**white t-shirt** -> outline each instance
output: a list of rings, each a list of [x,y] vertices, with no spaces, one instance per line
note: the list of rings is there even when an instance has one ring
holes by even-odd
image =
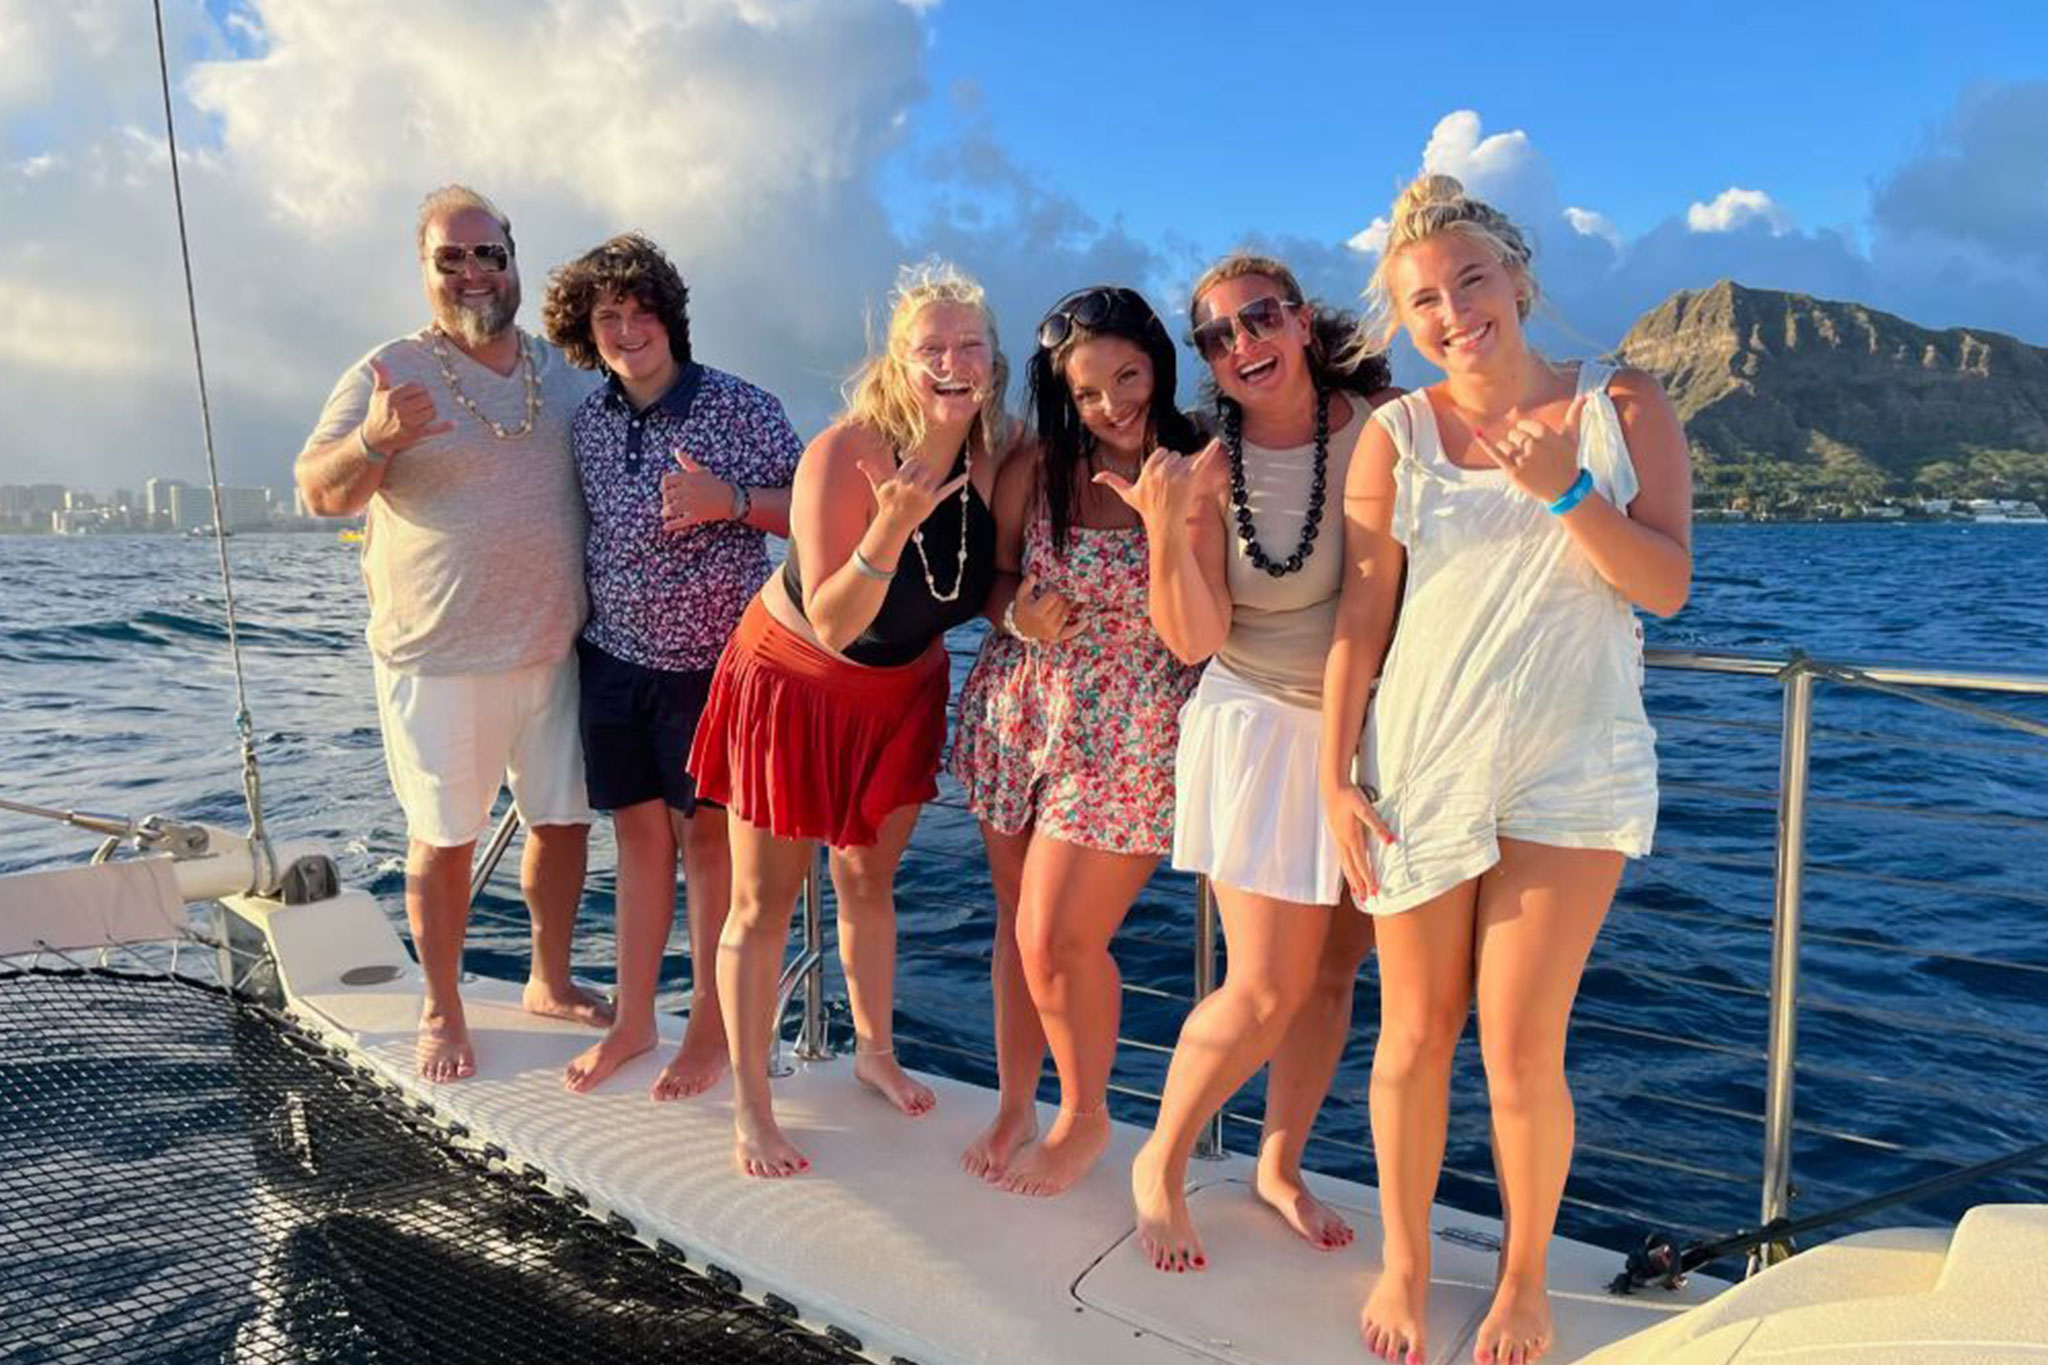
[[[369,360],[381,360],[394,387],[417,381],[434,398],[437,418],[455,427],[393,456],[367,511],[360,564],[370,605],[367,643],[384,667],[403,672],[438,675],[502,672],[560,659],[568,652],[585,618],[583,555],[586,515],[569,439],[570,417],[597,379],[572,367],[545,341],[525,336],[542,402],[529,432],[501,440],[455,397],[424,331],[378,346],[341,376],[308,440],[309,449],[352,431],[365,417],[374,385]],[[503,429],[518,430],[528,408],[526,365],[503,377],[444,340],[441,346],[461,393]]]

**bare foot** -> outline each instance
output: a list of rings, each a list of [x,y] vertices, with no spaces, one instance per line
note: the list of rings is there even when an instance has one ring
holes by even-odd
[[[756,1120],[738,1112],[735,1117],[734,1162],[740,1172],[750,1177],[776,1179],[797,1175],[810,1169],[808,1159],[786,1139],[771,1115]]]
[[[1555,1332],[1548,1297],[1541,1279],[1511,1275],[1502,1277],[1491,1306],[1474,1339],[1473,1359],[1479,1365],[1526,1365],[1541,1359],[1550,1349]]]
[[[961,1167],[969,1173],[991,1183],[1000,1181],[1016,1151],[1034,1138],[1037,1132],[1036,1107],[1032,1106],[1013,1116],[999,1110],[989,1126],[966,1148],[961,1157]]]
[[[857,1048],[854,1069],[855,1077],[881,1095],[907,1116],[918,1117],[929,1111],[936,1105],[936,1096],[930,1088],[910,1077],[897,1062],[893,1052],[860,1052]]]
[[[676,1054],[663,1069],[650,1091],[654,1101],[663,1102],[690,1098],[709,1089],[725,1074],[727,1063],[727,1044],[723,1028],[715,1012],[701,1016],[693,1012],[683,1040]]]
[[[1270,1205],[1297,1234],[1318,1250],[1335,1250],[1351,1244],[1355,1236],[1352,1227],[1332,1209],[1310,1193],[1297,1174],[1290,1176],[1268,1171],[1262,1164],[1255,1177],[1255,1189],[1260,1198]]]
[[[1000,1183],[1004,1190],[1014,1193],[1043,1197],[1061,1194],[1090,1170],[1108,1144],[1113,1131],[1106,1108],[1099,1107],[1083,1115],[1063,1108],[1045,1138],[1020,1152],[1006,1177]]]
[[[527,1012],[546,1017],[559,1018],[592,1027],[610,1028],[616,1016],[612,1003],[600,995],[570,983],[564,987],[554,987],[530,978],[522,991],[522,1006]]]
[[[1206,1258],[1188,1213],[1183,1179],[1174,1177],[1165,1167],[1165,1155],[1148,1142],[1134,1158],[1131,1177],[1139,1243],[1155,1269],[1175,1273],[1206,1269]]]
[[[453,1016],[442,1014],[422,1014],[416,1040],[416,1063],[419,1075],[428,1082],[441,1083],[470,1078],[475,1072],[474,1052],[466,1029],[466,1022],[458,1010]]]
[[[1408,1272],[1382,1270],[1361,1314],[1361,1333],[1368,1351],[1381,1359],[1411,1365],[1423,1365],[1426,1360],[1426,1306],[1429,1278],[1426,1271]]]
[[[574,1093],[588,1093],[626,1062],[653,1048],[658,1039],[654,1024],[650,1021],[643,1026],[629,1031],[613,1027],[597,1042],[578,1055],[565,1069],[564,1087]]]

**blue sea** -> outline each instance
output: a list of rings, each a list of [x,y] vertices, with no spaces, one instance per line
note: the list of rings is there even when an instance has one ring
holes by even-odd
[[[2048,741],[1974,717],[1827,681],[1817,688],[1798,1070],[1795,1213],[1819,1211],[2048,1138]],[[1665,787],[1656,855],[1631,866],[1579,998],[1571,1052],[1581,1140],[1561,1230],[1621,1249],[1651,1226],[1698,1236],[1753,1224],[1757,1217],[1781,690],[1776,681],[1653,670],[1647,683]],[[243,822],[225,616],[212,542],[161,537],[0,538],[0,796],[47,805]],[[2048,680],[2048,527],[1845,525],[1701,525],[1693,601],[1675,621],[1647,623],[1652,647],[2025,672]],[[269,822],[279,836],[324,841],[402,926],[403,827],[381,765],[355,551],[322,534],[238,536],[229,545]],[[993,910],[975,827],[951,790],[925,816],[901,877],[900,1043],[911,1064],[993,1085],[986,959]],[[1126,1036],[1170,1046],[1190,991],[1193,893],[1189,879],[1162,873],[1133,912],[1115,948],[1128,983]],[[1370,1180],[1365,1101],[1377,986],[1370,965],[1359,983],[1355,1033],[1309,1153],[1315,1167]],[[1469,1035],[1460,1057],[1445,1199],[1494,1213],[1478,1052]],[[527,923],[510,862],[477,908],[467,966],[485,974],[523,974]],[[579,974],[611,978],[612,847],[596,838],[577,946]],[[92,845],[74,830],[0,814],[0,872],[84,856]],[[2048,1199],[2048,1168],[1983,1183],[1877,1221],[1927,1221],[1992,1198]],[[1115,1075],[1120,1116],[1148,1122],[1165,1055],[1126,1046]],[[1256,1082],[1231,1103],[1226,1140],[1249,1148],[1261,1103]],[[1943,695],[2048,722],[2048,700],[1976,693]],[[680,993],[691,976],[679,923],[663,984]],[[978,626],[954,638],[956,680],[972,659]]]

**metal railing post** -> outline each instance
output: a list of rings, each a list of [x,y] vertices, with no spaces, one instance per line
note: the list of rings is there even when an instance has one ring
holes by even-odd
[[[472,906],[491,878],[514,836],[521,826],[516,807],[510,807],[488,841],[473,872],[470,888],[470,902]]]
[[[1764,1223],[1785,1215],[1795,1194],[1792,1177],[1797,1021],[1804,853],[1814,675],[1796,663],[1785,674],[1782,729],[1763,1162],[1760,1215]],[[1751,1273],[1790,1255],[1788,1247],[1774,1243],[1751,1255]]]
[[[804,922],[802,945],[796,957],[785,964],[779,978],[773,1017],[768,1071],[772,1078],[793,1075],[794,1065],[784,1058],[782,1032],[784,1020],[799,988],[804,992],[804,1007],[794,1057],[806,1061],[825,1060],[832,1055],[827,1044],[823,979],[824,963],[822,885],[825,869],[825,853],[819,848],[800,891]]]
[[[1217,943],[1217,915],[1214,897],[1207,878],[1198,876],[1196,880],[1197,911],[1195,921],[1193,979],[1193,992],[1197,1005],[1216,989]],[[1225,1155],[1223,1140],[1224,1116],[1220,1107],[1200,1129],[1192,1154],[1198,1159],[1219,1160]]]
[[[813,1061],[829,1059],[832,1055],[826,1029],[823,911],[823,884],[826,873],[826,854],[822,846],[815,851],[812,867],[805,881],[802,896],[805,955],[811,964],[803,977],[803,1013],[795,1054],[800,1060]]]

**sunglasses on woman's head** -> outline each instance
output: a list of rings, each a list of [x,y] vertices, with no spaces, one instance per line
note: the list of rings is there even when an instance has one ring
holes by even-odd
[[[1270,295],[1246,303],[1234,313],[1215,316],[1192,329],[1192,341],[1199,355],[1211,364],[1228,355],[1233,347],[1236,333],[1240,328],[1251,340],[1263,340],[1277,333],[1283,326],[1287,309],[1299,305]]]
[[[435,247],[430,257],[436,270],[443,275],[460,274],[466,260],[474,258],[480,270],[489,273],[500,273],[508,268],[511,258],[510,248],[500,243],[485,243],[472,246],[446,244]]]
[[[1141,323],[1151,314],[1135,291],[1120,287],[1098,286],[1074,292],[1061,299],[1047,314],[1037,329],[1037,342],[1041,349],[1052,350],[1066,341],[1073,333],[1076,326],[1091,330],[1101,328],[1119,316]]]

